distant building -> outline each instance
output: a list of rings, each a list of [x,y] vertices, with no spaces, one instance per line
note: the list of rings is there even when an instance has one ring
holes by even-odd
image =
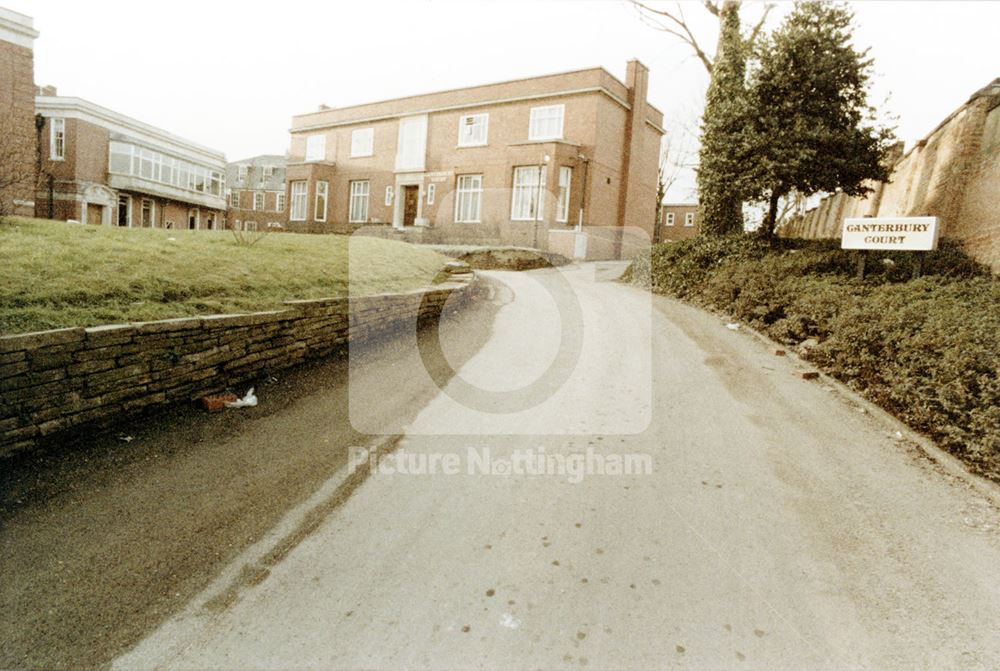
[[[225,203],[224,154],[79,98],[57,96],[54,89],[48,88],[35,98],[35,108],[42,121],[39,127],[41,168],[35,202],[36,216],[60,219],[75,219],[89,224],[182,229],[215,229],[224,227]]]
[[[33,21],[30,17],[0,7],[0,214],[13,214],[31,216],[34,212],[33,194],[36,176],[37,154],[34,101],[33,44],[39,33],[33,29]]]
[[[625,83],[598,68],[419,95],[344,108],[329,108],[293,117],[287,179],[290,229],[317,232],[349,231],[364,224],[381,224],[411,239],[448,242],[479,241],[545,246],[549,230],[564,231],[595,226],[637,226],[653,233],[662,113],[646,101],[649,69],[634,59],[628,63]]]
[[[697,212],[699,206],[695,203],[664,203],[660,209],[660,216],[658,242],[675,241],[695,237],[700,233],[700,222]]]
[[[286,157],[278,155],[261,155],[240,161],[229,163],[226,167],[227,201],[227,223],[230,228],[261,230],[265,227],[287,229],[287,215],[285,177],[286,173]]]

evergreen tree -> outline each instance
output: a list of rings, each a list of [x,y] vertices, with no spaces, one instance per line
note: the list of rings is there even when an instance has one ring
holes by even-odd
[[[761,234],[773,236],[779,200],[796,190],[801,196],[841,190],[849,195],[863,195],[870,190],[865,180],[885,180],[888,175],[883,158],[892,141],[892,130],[876,127],[873,109],[867,101],[872,62],[867,50],[858,51],[851,45],[853,15],[845,5],[812,0],[805,0],[798,3],[779,28],[761,46],[749,77],[744,138],[748,159],[741,181],[743,195],[749,200],[769,203]]]
[[[720,34],[704,111],[697,177],[699,198],[699,214],[702,235],[721,235],[743,232],[742,202],[739,176],[745,167],[743,159],[745,139],[743,132],[745,101],[745,80],[746,58],[743,38],[740,33],[739,2],[735,0],[726,0],[720,10]]]

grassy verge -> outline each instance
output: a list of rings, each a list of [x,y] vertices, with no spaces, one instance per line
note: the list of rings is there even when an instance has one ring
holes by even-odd
[[[198,315],[276,309],[286,300],[403,290],[429,284],[447,259],[434,251],[398,242],[361,237],[273,234],[250,247],[238,244],[229,232],[128,229],[90,226],[35,219],[11,219],[0,226],[0,335],[70,326],[82,326]]]
[[[957,455],[978,472],[1000,482],[1000,283],[951,243],[924,256],[924,276],[910,279],[910,259],[902,254],[874,253],[869,259],[870,274],[863,282],[854,278],[855,257],[829,242],[782,241],[776,249],[748,237],[717,240],[698,239],[654,247],[651,257],[632,265],[631,279],[656,291],[720,310],[786,344],[798,345],[813,338],[818,343],[804,351],[805,357]]]

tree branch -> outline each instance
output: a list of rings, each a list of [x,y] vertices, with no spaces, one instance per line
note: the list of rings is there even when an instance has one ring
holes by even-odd
[[[761,31],[769,13],[776,5],[772,3],[766,3],[764,6],[764,10],[762,15],[751,31],[746,41],[747,47],[752,49]]]
[[[639,0],[631,0],[639,15],[648,25],[662,31],[675,36],[691,47],[704,66],[707,72],[711,75],[713,63],[706,53],[701,47],[688,25],[684,16],[682,8],[678,4],[676,13],[661,9],[654,8]],[[718,7],[710,0],[704,0],[704,4],[709,11],[718,16]],[[665,23],[654,17],[662,17],[670,23]]]

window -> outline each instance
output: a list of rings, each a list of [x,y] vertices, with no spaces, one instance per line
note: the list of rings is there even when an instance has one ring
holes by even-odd
[[[487,144],[488,130],[488,113],[483,113],[479,114],[466,115],[459,118],[459,127],[458,146],[462,147],[483,146]]]
[[[263,210],[265,207],[265,194],[262,192],[254,192],[253,197],[253,202],[252,209],[256,211]]]
[[[396,171],[424,171],[426,161],[426,148],[428,121],[427,115],[419,115],[399,119],[397,150],[395,166]]]
[[[455,207],[455,223],[479,223],[481,214],[482,188],[482,175],[460,175],[457,180]]]
[[[538,166],[528,166],[514,168],[514,182],[512,198],[511,219],[517,221],[526,221],[537,220],[543,217],[545,177],[543,169]]]
[[[556,222],[565,223],[568,221],[570,192],[572,173],[572,167],[561,166],[559,173],[559,188],[557,204]]]
[[[433,205],[435,201],[436,191],[436,184],[429,184],[426,189],[426,201],[428,205]]]
[[[360,129],[352,131],[351,136],[351,157],[364,157],[373,155],[373,142],[374,128],[368,128],[366,129]]]
[[[367,221],[368,217],[369,182],[368,180],[350,182],[350,190],[349,223],[363,223]]]
[[[262,181],[272,178],[274,173],[274,166],[264,166],[262,169]]]
[[[247,179],[248,171],[248,165],[238,165],[238,181],[242,182]]]
[[[189,230],[195,230],[199,228],[200,220],[200,212],[198,208],[193,208],[189,210],[188,216],[189,218],[188,225]]]
[[[328,193],[329,187],[327,181],[317,181],[316,186],[314,214],[315,221],[325,222],[327,218]]]
[[[138,176],[148,180],[186,190],[195,191],[221,197],[225,194],[225,180],[222,172],[205,166],[199,166],[128,142],[110,141],[108,172],[115,174]]]
[[[141,227],[147,228],[154,226],[154,204],[152,200],[143,198],[141,202]]]
[[[669,211],[666,215],[666,222],[665,220],[666,226],[674,227],[675,223],[675,213]]]
[[[285,208],[285,193],[276,193],[275,204],[275,212],[283,212]]]
[[[240,208],[240,193],[237,191],[233,191],[230,195],[230,206],[234,208]]]
[[[321,161],[325,160],[326,154],[326,139],[325,135],[312,135],[307,137],[306,144],[306,150],[305,161]]]
[[[564,104],[532,108],[530,112],[529,135],[529,140],[542,140],[561,139],[563,134]]]
[[[61,118],[52,118],[50,129],[50,160],[64,160],[65,156],[65,119]]]
[[[385,206],[392,206],[394,191],[392,186],[387,186],[385,190],[385,197],[384,202]]]
[[[289,219],[293,221],[305,221],[306,217],[307,203],[307,183],[304,181],[293,181],[290,185],[290,198],[291,202]]]
[[[684,226],[687,227],[694,227],[694,213],[685,213],[685,217]]]

